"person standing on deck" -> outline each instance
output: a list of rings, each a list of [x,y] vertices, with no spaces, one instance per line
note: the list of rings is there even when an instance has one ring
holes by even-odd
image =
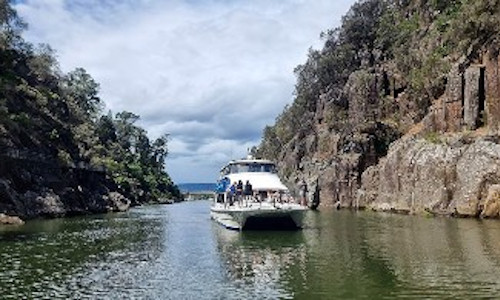
[[[236,192],[238,204],[241,205],[241,200],[243,193],[243,182],[240,180],[239,180],[236,187]]]
[[[253,188],[249,181],[250,180],[247,180],[244,187],[244,194],[247,201],[250,200],[253,194]]]
[[[307,184],[304,179],[302,179],[299,185],[299,193],[300,197],[301,205],[306,206],[307,206],[307,195],[308,191]]]
[[[237,183],[235,181],[229,188],[229,200],[230,198],[229,203],[231,205],[233,205],[235,196],[236,194],[236,187]]]

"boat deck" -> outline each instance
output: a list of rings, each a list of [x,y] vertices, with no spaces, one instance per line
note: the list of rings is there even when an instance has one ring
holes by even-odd
[[[309,208],[293,203],[285,203],[253,202],[251,203],[245,203],[229,205],[230,204],[215,203],[211,208],[211,217],[217,222],[227,228],[236,230],[247,229],[270,229],[301,228],[303,215]]]

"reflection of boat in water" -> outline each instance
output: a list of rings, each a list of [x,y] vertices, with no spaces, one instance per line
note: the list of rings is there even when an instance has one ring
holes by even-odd
[[[250,158],[232,161],[222,168],[221,177],[218,183],[217,194],[211,209],[211,217],[226,228],[233,229],[277,229],[302,228],[303,217],[308,208],[299,204],[291,197],[287,188],[280,180],[276,173],[276,167],[274,163],[268,160]]]
[[[247,231],[239,232],[225,229],[215,223],[212,229],[216,243],[217,251],[220,256],[220,264],[224,269],[224,273],[230,281],[237,284],[237,294],[230,295],[226,298],[234,299],[250,298],[263,299],[293,299],[293,292],[289,282],[296,282],[301,283],[305,281],[308,251],[307,252],[304,236],[304,231],[296,231],[284,233],[277,231]]]

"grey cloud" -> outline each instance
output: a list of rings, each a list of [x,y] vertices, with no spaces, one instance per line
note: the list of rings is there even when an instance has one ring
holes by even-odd
[[[244,0],[236,1],[216,0],[204,1],[171,0],[27,0],[15,6],[31,26],[26,36],[30,41],[49,43],[57,50],[61,68],[66,71],[82,66],[101,84],[101,96],[112,111],[129,110],[142,116],[141,123],[153,138],[164,133],[171,133],[170,154],[166,167],[177,182],[213,181],[218,173],[218,165],[229,159],[245,155],[246,149],[258,143],[264,126],[272,123],[286,104],[291,102],[294,83],[293,67],[305,61],[308,47],[320,45],[319,33],[335,25],[354,0],[335,1],[325,0]]]

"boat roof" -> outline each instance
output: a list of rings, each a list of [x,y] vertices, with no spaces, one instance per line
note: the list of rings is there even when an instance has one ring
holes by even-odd
[[[256,159],[252,158],[248,159],[248,158],[246,159],[232,160],[221,168],[221,172],[225,168],[231,165],[236,164],[249,164],[253,163],[268,164],[274,164],[272,165],[276,164],[270,160],[262,159]]]
[[[228,163],[228,165],[232,164],[247,163],[258,163],[269,164],[273,164],[275,163],[270,160],[260,159],[242,159],[238,160],[233,160]]]

